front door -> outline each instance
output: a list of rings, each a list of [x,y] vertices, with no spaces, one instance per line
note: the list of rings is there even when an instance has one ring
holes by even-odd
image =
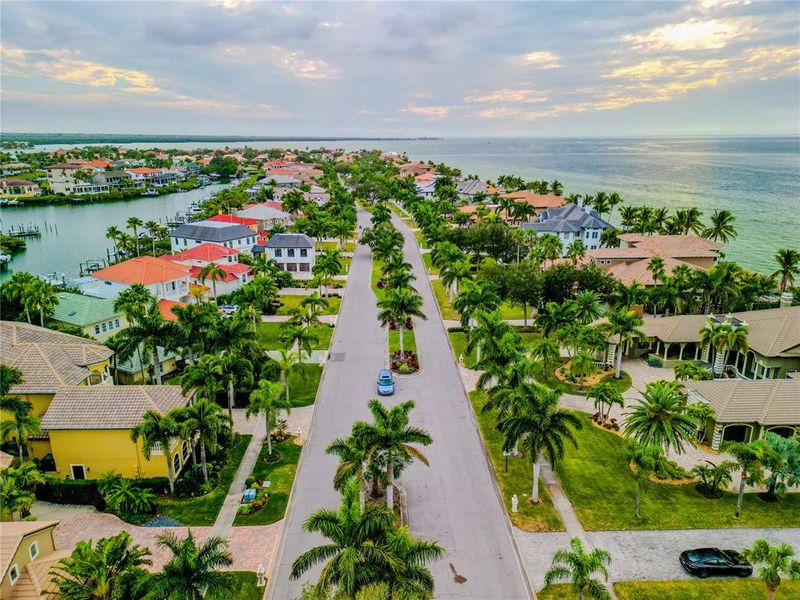
[[[75,480],[82,480],[86,479],[85,473],[85,469],[83,465],[71,465],[72,477]]]

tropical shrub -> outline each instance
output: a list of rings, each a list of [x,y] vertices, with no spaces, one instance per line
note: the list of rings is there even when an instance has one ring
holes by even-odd
[[[659,368],[663,366],[663,360],[660,358],[656,356],[649,356],[647,360],[647,362],[648,366],[653,367]]]

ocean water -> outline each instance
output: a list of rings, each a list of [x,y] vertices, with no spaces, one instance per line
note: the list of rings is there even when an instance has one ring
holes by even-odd
[[[502,174],[514,174],[527,179],[560,179],[567,193],[619,192],[626,204],[671,208],[696,207],[703,211],[706,222],[714,210],[727,209],[735,214],[738,237],[725,247],[726,256],[753,270],[770,274],[775,269],[773,257],[778,248],[800,248],[800,136],[744,137],[538,139],[470,139],[271,142],[254,142],[247,144],[258,149],[277,146],[298,148],[339,147],[348,150],[375,148],[406,154],[413,160],[442,162],[484,179],[493,179]],[[15,257],[11,268],[43,273],[55,271],[74,273],[80,260],[104,256],[108,243],[102,233],[108,225],[120,224],[128,214],[157,219],[173,213],[179,207],[141,200],[113,205],[60,206],[0,209],[3,229],[18,223],[61,224],[58,237],[45,235],[41,240],[30,244],[25,256]],[[225,143],[191,143],[169,144],[183,149],[201,147],[223,148]],[[190,197],[176,194],[175,202],[184,207]],[[151,147],[155,144],[129,144],[133,147]],[[41,146],[36,149],[52,150],[58,147]],[[616,209],[611,221],[618,221]]]

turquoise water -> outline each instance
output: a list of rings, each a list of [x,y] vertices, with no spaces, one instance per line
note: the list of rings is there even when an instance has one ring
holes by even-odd
[[[560,179],[567,193],[594,193],[600,190],[619,192],[626,203],[674,208],[697,206],[707,219],[714,210],[727,208],[737,216],[738,238],[726,247],[727,256],[756,271],[773,272],[773,256],[779,247],[800,248],[800,137],[779,137],[531,139],[480,139],[329,141],[249,143],[253,147],[340,147],[345,149],[376,148],[408,154],[410,158],[444,163],[485,179],[513,173],[528,179]],[[124,203],[119,207],[94,205],[81,207],[59,206],[24,209],[6,209],[0,212],[4,227],[19,222],[65,223],[66,227],[79,233],[64,240],[64,227],[60,227],[60,244],[32,243],[24,259],[15,256],[13,269],[26,268],[34,272],[75,271],[77,254],[85,258],[103,255],[109,243],[95,233],[134,214],[143,218],[163,217],[191,201],[182,194],[164,204],[160,198]],[[225,147],[224,143],[206,144],[190,143],[169,146],[190,149],[198,147]],[[76,247],[65,252],[65,242]],[[149,147],[153,144],[131,144],[135,147]]]

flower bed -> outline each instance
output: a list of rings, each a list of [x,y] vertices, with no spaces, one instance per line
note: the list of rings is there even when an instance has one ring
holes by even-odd
[[[256,495],[255,499],[248,503],[242,504],[237,508],[237,515],[243,516],[252,514],[257,512],[267,505],[270,496],[269,487],[262,481],[254,481],[247,487],[256,490]]]
[[[390,360],[391,370],[396,373],[401,374],[411,374],[419,371],[419,364],[416,352],[406,351],[401,354],[399,351],[391,353]]]

